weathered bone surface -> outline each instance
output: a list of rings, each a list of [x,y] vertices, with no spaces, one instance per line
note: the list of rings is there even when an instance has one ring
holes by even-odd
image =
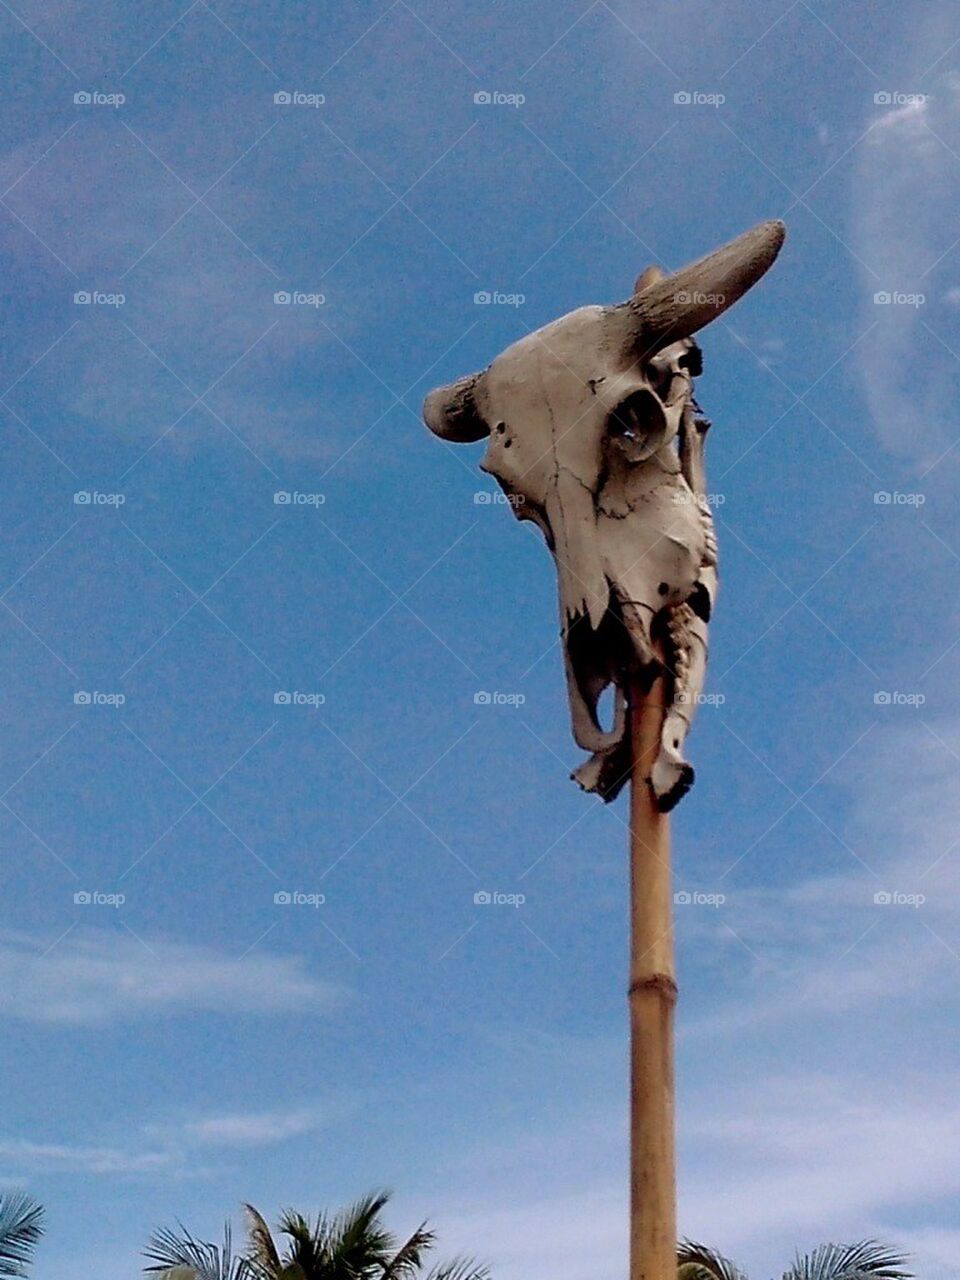
[[[700,371],[700,352],[692,336],[736,302],[771,267],[786,234],[780,222],[767,222],[670,277],[651,267],[638,278],[632,298],[617,306],[588,306],[570,313],[509,347],[486,369],[430,393],[423,408],[426,423],[440,438],[457,442],[490,441],[480,466],[496,478],[519,516],[540,526],[556,563],[566,672],[574,738],[592,756],[573,775],[583,788],[610,800],[617,795],[630,773],[627,701],[630,685],[653,680],[662,650],[669,686],[661,749],[649,779],[661,809],[668,810],[690,787],[694,773],[682,750],[702,688],[707,656],[707,628],[717,584],[716,541],[705,489],[704,438],[709,424],[698,414],[692,380]],[[600,696],[614,686],[613,724],[605,728],[597,717]]]

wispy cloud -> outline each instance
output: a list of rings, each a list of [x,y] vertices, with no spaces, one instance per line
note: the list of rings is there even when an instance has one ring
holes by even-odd
[[[0,1139],[0,1160],[8,1167],[11,1177],[50,1172],[78,1172],[92,1174],[121,1174],[157,1172],[171,1167],[172,1157],[168,1153],[156,1151],[137,1153],[107,1146],[78,1145],[38,1142],[22,1139]]]
[[[957,374],[956,357],[950,353],[952,321],[941,325],[939,313],[945,295],[960,277],[954,212],[960,198],[960,79],[955,74],[940,76],[932,96],[894,106],[880,116],[859,151],[854,190],[855,245],[860,258],[878,275],[862,272],[864,327],[875,325],[856,350],[864,392],[881,442],[895,454],[929,467],[958,433],[953,392]],[[877,293],[917,295],[924,301],[876,304]]]
[[[931,1204],[952,1200],[960,1190],[960,1170],[954,1157],[960,1135],[960,1106],[937,1067],[894,1088],[871,1090],[861,1074],[864,1065],[852,1051],[843,1059],[839,1040],[818,1040],[818,1054],[830,1071],[767,1075],[762,1061],[755,1062],[736,1085],[721,1075],[711,1089],[699,1088],[681,1115],[680,1229],[738,1259],[755,1275],[773,1274],[793,1253],[827,1240],[880,1236],[915,1251],[923,1275],[929,1262],[941,1273],[949,1257],[950,1239],[911,1230],[913,1215]],[[495,1173],[503,1153],[491,1149],[485,1186],[429,1189],[437,1221],[465,1248],[491,1261],[500,1280],[548,1280],[560,1273],[572,1280],[621,1275],[626,1255],[626,1119],[623,1107],[610,1112],[610,1124],[598,1125],[595,1115],[567,1115],[561,1132],[529,1135],[537,1154],[525,1173],[512,1167],[507,1179]],[[529,1168],[549,1168],[551,1176],[532,1185]],[[524,1135],[517,1135],[516,1146],[525,1149]],[[616,1172],[596,1173],[598,1164]]]
[[[136,1175],[203,1176],[213,1172],[208,1163],[213,1155],[235,1149],[251,1149],[277,1145],[316,1131],[326,1120],[325,1114],[316,1106],[297,1106],[266,1111],[224,1113],[163,1124],[144,1125],[140,1142],[114,1145],[76,1143],[65,1141],[41,1141],[20,1137],[0,1137],[0,1184],[42,1173],[80,1173],[94,1175]]]
[[[99,1024],[139,1016],[230,1013],[266,1014],[331,1012],[345,996],[337,985],[309,974],[302,958],[286,957],[262,949],[238,958],[207,947],[152,940],[145,943],[124,933],[76,930],[54,945],[55,940],[10,933],[0,936],[0,1011],[10,1017],[55,1024]]]
[[[181,1132],[186,1142],[207,1147],[246,1147],[270,1145],[315,1132],[325,1123],[325,1116],[318,1110],[311,1107],[286,1111],[280,1110],[249,1113],[237,1113],[212,1116],[188,1122],[182,1126]]]
[[[757,1242],[792,1232],[798,1245],[811,1244],[837,1235],[868,1234],[884,1216],[903,1216],[906,1205],[919,1206],[960,1192],[960,1171],[954,1157],[960,1133],[960,1105],[933,1068],[919,1081],[923,1090],[866,1090],[858,1077],[861,1066],[853,1056],[842,1069],[756,1079],[750,1082],[750,1106],[722,1111],[705,1108],[686,1125],[687,1144],[710,1157],[688,1161],[685,1194],[687,1228],[734,1252],[757,1249]],[[775,1184],[776,1196],[764,1193]]]

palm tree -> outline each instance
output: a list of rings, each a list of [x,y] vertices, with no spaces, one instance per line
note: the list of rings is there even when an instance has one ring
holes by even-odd
[[[278,1234],[286,1238],[283,1246],[278,1246],[265,1219],[253,1206],[245,1205],[248,1228],[248,1248],[241,1254],[234,1253],[229,1222],[225,1225],[223,1246],[197,1240],[179,1222],[176,1230],[164,1228],[153,1235],[144,1254],[153,1264],[144,1269],[162,1280],[420,1280],[489,1280],[489,1271],[464,1258],[456,1258],[423,1274],[425,1256],[435,1244],[435,1234],[424,1222],[401,1244],[383,1224],[381,1215],[390,1193],[377,1191],[337,1214],[319,1213],[314,1221],[289,1209],[281,1215]]]
[[[43,1234],[43,1207],[26,1194],[18,1192],[0,1195],[0,1277],[23,1277],[27,1275],[27,1267],[32,1261],[35,1246]]]
[[[423,1273],[425,1256],[434,1247],[436,1236],[424,1221],[402,1245],[383,1223],[381,1215],[391,1195],[383,1191],[371,1193],[333,1216],[320,1212],[313,1223],[301,1214],[288,1209],[281,1216],[278,1233],[286,1238],[286,1246],[281,1252],[263,1216],[251,1205],[245,1205],[250,1245],[249,1256],[258,1280],[416,1280]],[[430,1268],[425,1280],[489,1280],[488,1270],[463,1257]]]
[[[911,1273],[905,1269],[907,1259],[896,1251],[874,1240],[864,1240],[851,1245],[823,1244],[804,1256],[798,1254],[793,1264],[783,1275],[782,1280],[911,1280]],[[686,1240],[678,1245],[678,1280],[746,1280],[745,1273],[729,1260],[705,1246]]]

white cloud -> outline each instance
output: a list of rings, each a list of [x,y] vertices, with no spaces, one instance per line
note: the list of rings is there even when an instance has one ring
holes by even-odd
[[[750,1080],[748,1106],[744,1095],[723,1112],[704,1108],[686,1124],[687,1141],[697,1150],[711,1153],[705,1165],[687,1161],[685,1227],[733,1254],[756,1252],[758,1242],[778,1238],[806,1249],[824,1239],[855,1238],[874,1233],[880,1220],[886,1218],[895,1237],[900,1233],[895,1222],[907,1206],[918,1206],[960,1193],[960,1168],[954,1158],[960,1136],[960,1103],[935,1069],[906,1089],[864,1088],[861,1063],[851,1060],[838,1070]]]
[[[873,128],[874,135],[887,131],[895,131],[900,137],[901,142],[910,140],[914,146],[922,147],[932,154],[934,141],[925,127],[929,104],[927,99],[921,95],[916,95],[914,100],[900,106],[894,107],[880,115]]]
[[[93,1174],[120,1174],[157,1172],[171,1167],[173,1160],[167,1152],[151,1152],[135,1153],[111,1147],[60,1143],[37,1142],[24,1139],[0,1139],[0,1159],[8,1165],[11,1173],[20,1176],[29,1173],[64,1172],[79,1172]]]
[[[326,1119],[318,1108],[305,1106],[283,1110],[232,1113],[196,1118],[173,1124],[144,1126],[142,1148],[34,1140],[25,1138],[0,1137],[0,1183],[15,1185],[26,1176],[44,1173],[81,1173],[95,1175],[157,1174],[195,1177],[212,1171],[200,1163],[200,1156],[229,1149],[272,1146],[316,1131]]]
[[[241,957],[227,955],[208,947],[150,940],[145,943],[134,937],[117,932],[75,930],[56,943],[20,934],[0,934],[0,1011],[8,1016],[46,1023],[98,1024],[142,1015],[240,1013],[250,1014],[327,1013],[339,1005],[344,994],[336,985],[308,973],[303,959],[257,950]]]
[[[755,1275],[776,1274],[791,1260],[795,1248],[805,1251],[822,1242],[876,1236],[917,1254],[921,1275],[947,1268],[951,1233],[914,1232],[907,1226],[915,1212],[960,1193],[960,1169],[954,1156],[960,1139],[960,1104],[935,1066],[923,1077],[897,1081],[895,1088],[868,1088],[855,1054],[838,1063],[835,1042],[818,1042],[821,1057],[833,1064],[829,1072],[766,1076],[759,1061],[735,1090],[724,1075],[714,1089],[698,1088],[696,1102],[681,1113],[680,1230],[730,1255]],[[602,1126],[593,1115],[567,1114],[554,1133],[528,1135],[537,1159],[504,1178],[498,1149],[490,1149],[485,1189],[427,1187],[416,1200],[429,1199],[444,1240],[491,1263],[498,1280],[615,1280],[624,1273],[627,1245],[625,1102]],[[598,1163],[612,1171],[608,1177],[591,1172]],[[514,1145],[525,1153],[528,1139],[520,1134]]]
[[[874,326],[856,349],[864,392],[881,442],[892,452],[929,466],[957,435],[957,415],[953,410],[956,360],[934,334],[953,346],[953,338],[939,325],[937,312],[944,289],[937,282],[940,271],[955,271],[955,210],[960,199],[960,174],[955,157],[960,144],[960,80],[952,75],[940,77],[934,94],[922,101],[894,107],[880,116],[857,151],[858,162],[854,179],[854,249],[866,266],[860,275],[863,294],[861,333]],[[920,305],[875,305],[874,295],[881,292],[922,295]]]
[[[324,1123],[324,1117],[317,1109],[305,1108],[301,1110],[227,1114],[209,1117],[189,1122],[183,1126],[182,1133],[186,1140],[201,1146],[240,1147],[270,1145],[317,1131]]]

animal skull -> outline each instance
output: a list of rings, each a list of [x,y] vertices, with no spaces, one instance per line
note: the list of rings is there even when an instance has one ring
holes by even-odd
[[[668,701],[659,751],[649,779],[660,808],[668,811],[690,787],[694,772],[681,751],[704,680],[708,623],[716,589],[716,541],[705,492],[703,445],[708,423],[698,415],[692,384],[702,365],[693,335],[737,301],[771,266],[785,237],[782,223],[768,221],[671,277],[651,267],[638,279],[633,296],[623,305],[582,307],[514,343],[485,369],[432,392],[425,401],[424,422],[442,439],[459,442],[490,440],[481,467],[497,479],[518,516],[540,526],[556,564],[566,671],[574,738],[592,756],[573,775],[583,788],[611,801],[631,771],[627,708],[631,682],[650,683],[659,669],[661,650],[668,680]],[[605,730],[598,717],[599,698],[611,684],[615,689],[614,722]]]

